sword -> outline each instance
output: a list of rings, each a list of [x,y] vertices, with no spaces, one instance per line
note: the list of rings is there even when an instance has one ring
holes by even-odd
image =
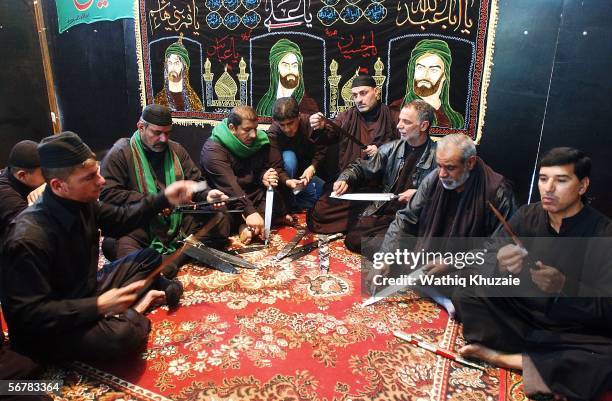
[[[225,213],[242,213],[245,211],[242,209],[223,210],[209,209],[196,209],[188,210],[190,209],[186,209],[184,210],[176,210],[174,211],[179,213],[186,214],[204,214]]]
[[[272,215],[274,196],[274,191],[272,186],[268,186],[266,193],[265,208],[264,227],[265,245],[267,246],[269,242],[270,233],[272,220]]]
[[[239,267],[253,269],[257,269],[257,266],[239,257],[231,255],[222,251],[212,248],[208,247],[190,236],[185,239],[185,243],[194,247],[199,248],[204,248],[211,254],[215,256],[219,259],[234,266]]]
[[[199,247],[195,246],[187,245],[185,249],[185,254],[206,265],[213,268],[225,273],[238,274],[238,270],[234,266],[227,262],[210,253],[206,247]]]
[[[219,203],[226,203],[226,204],[238,201],[239,200],[246,199],[246,195],[236,197],[231,197],[225,200],[222,200],[210,202],[204,201],[206,202],[199,202],[187,204],[178,205],[172,210],[183,212],[186,210],[197,210],[203,208],[212,206]]]
[[[241,258],[219,250],[213,248],[209,248],[209,250],[220,258],[228,262],[237,267],[245,268],[250,269],[257,269],[259,267]]]
[[[380,292],[373,295],[362,303],[361,306],[364,307],[374,304],[383,299],[390,297],[403,290],[409,287],[408,283],[403,285],[397,284],[399,285],[391,285],[380,291]],[[423,267],[417,269],[407,276],[406,281],[416,280],[419,277],[424,274]]]
[[[307,255],[315,249],[319,247],[320,241],[313,241],[303,245],[299,247],[293,248],[295,249],[285,256],[287,258],[291,261],[297,260],[303,256]],[[344,235],[341,233],[331,235],[324,240],[327,244],[342,237]]]
[[[327,125],[328,125],[336,132],[337,132],[351,141],[356,144],[362,149],[366,149],[368,145],[366,145],[354,136],[349,133],[344,129],[331,120],[323,116],[322,115],[323,122]]]
[[[390,201],[398,198],[399,196],[395,194],[391,193],[349,193],[337,196],[333,191],[329,197],[343,200],[364,201]]]
[[[299,229],[294,236],[277,254],[273,259],[277,261],[282,259],[287,256],[302,239],[306,233],[306,229]]]
[[[225,252],[231,255],[239,255],[254,252],[263,250],[267,248],[265,245],[252,245],[254,246],[249,246],[230,250],[226,250]]]

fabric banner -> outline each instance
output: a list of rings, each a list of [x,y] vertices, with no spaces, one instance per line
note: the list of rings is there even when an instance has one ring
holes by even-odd
[[[292,96],[299,102],[301,111],[308,113],[320,111],[331,117],[352,106],[351,83],[355,74],[366,73],[374,76],[381,93],[381,101],[398,108],[414,98],[422,98],[434,106],[437,112],[432,134],[465,133],[478,140],[483,127],[497,13],[497,0],[163,0],[137,0],[136,38],[141,84],[141,103],[164,103],[174,110],[175,122],[185,124],[214,124],[224,118],[233,106],[246,103],[257,109],[261,123],[271,122],[271,106],[277,97]]]
[[[83,23],[91,23],[104,20],[113,21],[122,18],[133,18],[133,7],[130,1],[126,0],[55,0],[57,9],[58,18],[59,34],[75,25]]]

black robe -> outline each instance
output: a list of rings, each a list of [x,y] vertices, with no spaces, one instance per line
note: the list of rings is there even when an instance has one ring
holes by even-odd
[[[612,386],[612,262],[612,247],[604,246],[612,234],[612,221],[588,206],[584,207],[577,215],[564,219],[558,234],[550,227],[548,216],[539,203],[521,207],[509,222],[514,232],[522,239],[529,254],[524,262],[525,266],[520,274],[521,282],[532,285],[521,289],[534,297],[506,297],[494,288],[475,287],[472,294],[460,296],[455,299],[464,327],[465,341],[478,343],[505,353],[523,353],[524,388],[527,394],[550,393],[566,396],[570,400],[594,400]],[[538,260],[565,273],[566,282],[559,296],[545,296],[531,283],[528,265]],[[602,237],[579,243],[577,238]],[[492,274],[498,274],[498,268],[494,265]]]

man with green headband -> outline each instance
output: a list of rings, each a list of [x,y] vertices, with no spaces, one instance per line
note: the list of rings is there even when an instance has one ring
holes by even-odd
[[[302,69],[303,59],[300,49],[296,43],[286,39],[281,39],[272,46],[269,57],[270,75],[270,80],[269,89],[259,102],[256,111],[259,116],[271,117],[273,105],[277,98],[293,96],[299,104],[299,111],[306,114],[312,114],[318,112],[319,108],[315,100],[305,93],[305,88]]]
[[[273,212],[276,217],[289,221],[291,217],[286,213],[289,195],[287,186],[279,186],[279,178],[282,173],[282,162],[277,146],[272,146],[265,132],[257,129],[258,124],[256,111],[250,106],[243,105],[234,107],[227,117],[213,129],[211,137],[206,141],[201,151],[200,166],[209,184],[213,187],[232,197],[245,197],[235,204],[243,210],[242,216],[232,213],[232,229],[238,228],[242,242],[249,243],[255,237],[264,238],[264,215],[266,195],[266,189],[271,186],[275,191]]]
[[[203,111],[204,109],[200,98],[190,85],[189,80],[189,73],[190,61],[187,49],[183,45],[181,36],[178,41],[170,45],[165,51],[164,66],[164,88],[154,96],[154,103],[168,107],[173,111]]]
[[[449,93],[451,74],[452,55],[448,44],[444,41],[436,39],[425,39],[418,42],[412,51],[407,71],[407,90],[404,98],[393,102],[392,107],[399,108],[413,100],[420,98],[429,103],[435,110],[435,118],[433,126],[459,129],[464,127],[464,117],[450,106]]]
[[[111,204],[122,205],[138,202],[148,194],[155,194],[172,183],[183,179],[202,181],[202,176],[198,167],[191,159],[188,153],[180,144],[169,139],[172,131],[172,121],[170,109],[164,106],[153,104],[145,107],[137,126],[137,131],[129,138],[123,138],[117,141],[102,162],[101,172],[106,181],[100,199]],[[157,216],[148,227],[138,229],[121,238],[104,238],[103,249],[105,256],[111,260],[122,257],[138,249],[150,247],[165,255],[171,255],[181,245],[177,243],[181,233],[187,236],[198,231],[214,214],[188,215],[173,213],[166,216]],[[225,246],[229,232],[229,221],[225,218],[205,236],[197,239],[213,246]],[[216,190],[198,192],[194,197],[196,201],[213,201],[222,199],[226,195]],[[174,277],[181,266],[190,259],[183,253],[174,263],[170,264],[163,273],[168,277]]]

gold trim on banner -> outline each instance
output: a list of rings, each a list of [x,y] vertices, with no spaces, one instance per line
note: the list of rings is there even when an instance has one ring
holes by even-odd
[[[484,128],[484,121],[487,104],[488,87],[489,87],[493,64],[495,34],[498,21],[498,0],[491,0],[489,21],[488,22],[488,29],[486,41],[486,48],[484,52],[485,58],[483,68],[483,75],[482,79],[479,103],[479,108],[477,122],[477,126],[475,143],[479,144]]]

